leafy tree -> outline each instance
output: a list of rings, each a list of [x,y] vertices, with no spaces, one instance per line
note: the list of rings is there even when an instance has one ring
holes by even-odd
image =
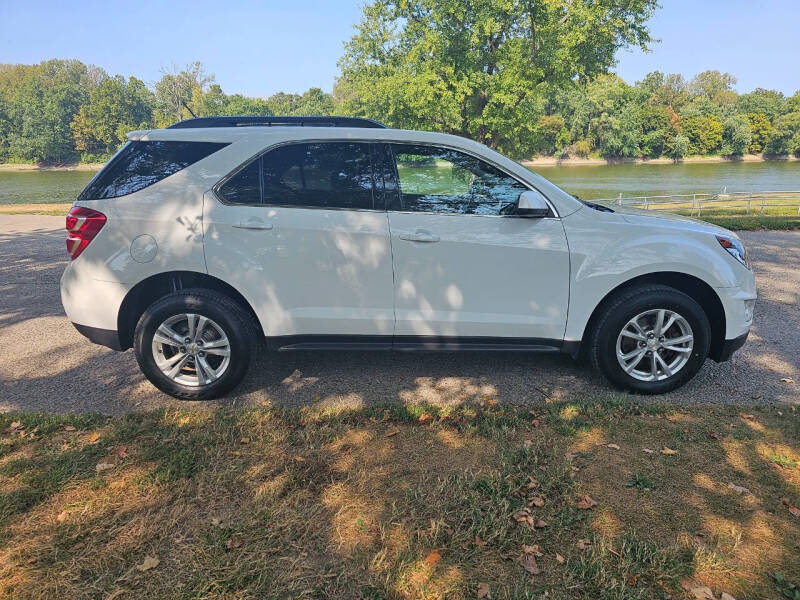
[[[752,153],[759,153],[763,151],[767,141],[773,131],[773,127],[765,114],[761,113],[748,113],[746,116],[750,125],[751,142],[748,150]]]
[[[561,116],[555,115],[541,115],[537,121],[535,130],[536,142],[536,151],[548,155],[554,154],[556,150],[568,143],[569,136],[565,126],[565,121]]]
[[[150,128],[152,124],[152,101],[151,94],[142,81],[132,77],[127,81],[121,76],[106,79],[90,92],[88,104],[82,105],[70,124],[73,133],[75,148],[80,152],[91,155],[107,155],[114,152],[118,146],[124,142],[126,134],[129,130]]]
[[[774,128],[767,141],[764,151],[766,154],[775,155],[795,154],[800,155],[800,112],[792,112],[778,118]]]
[[[722,154],[727,155],[741,155],[746,152],[751,142],[750,124],[746,116],[737,114],[725,120],[723,124],[723,133]]]
[[[734,89],[737,79],[728,73],[722,73],[716,70],[708,70],[696,75],[692,80],[689,86],[690,91],[697,96],[706,98],[717,106],[730,105],[735,104],[737,100],[737,95]]]
[[[640,147],[643,155],[656,157],[661,155],[664,151],[668,137],[670,128],[670,120],[668,112],[666,108],[647,104],[639,108],[639,120],[641,124],[641,138]]]
[[[202,110],[201,106],[194,107],[195,102],[201,98],[210,85],[214,83],[214,76],[206,73],[201,62],[193,62],[180,71],[173,65],[172,69],[162,71],[162,77],[155,85],[155,114],[157,127],[166,126],[191,116],[184,106],[189,106],[197,114],[197,110]]]
[[[690,141],[688,137],[682,134],[678,134],[673,136],[668,140],[667,149],[669,156],[670,156],[677,160],[687,155],[690,148]]]
[[[742,114],[756,113],[764,115],[770,122],[774,122],[777,117],[784,112],[784,108],[786,104],[786,99],[782,93],[774,90],[769,90],[761,88],[757,88],[752,92],[740,95],[737,102],[737,110]]]
[[[630,44],[645,48],[651,39],[646,23],[657,5],[656,0],[532,0],[512,3],[505,0],[480,0],[468,3],[458,0],[377,0],[365,6],[362,19],[341,60],[342,75],[337,84],[337,96],[345,99],[344,112],[383,119],[394,125],[440,130],[467,136],[517,155],[526,153],[546,89],[605,72],[614,62],[615,51]]]
[[[696,115],[681,119],[681,131],[689,138],[689,154],[710,154],[720,149],[722,144],[723,124],[719,117],[713,115],[709,116]]]

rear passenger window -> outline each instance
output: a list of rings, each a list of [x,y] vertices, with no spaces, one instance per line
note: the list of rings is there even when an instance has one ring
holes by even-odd
[[[233,176],[224,184],[219,188],[219,193],[225,201],[235,204],[261,204],[261,188],[260,159],[256,159]]]
[[[255,204],[259,183],[262,204],[308,208],[374,209],[372,171],[369,144],[348,142],[314,143],[291,144],[269,151],[240,171],[221,186],[218,191],[223,199],[231,203]],[[259,168],[261,172],[260,181],[258,175]]]
[[[145,188],[205,158],[229,144],[220,143],[181,141],[134,141],[125,145],[115,156],[90,182],[80,195],[78,200],[90,200],[112,198],[127,195]]]

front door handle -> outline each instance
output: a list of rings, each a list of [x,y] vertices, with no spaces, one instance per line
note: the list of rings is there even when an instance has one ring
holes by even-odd
[[[418,230],[412,234],[399,234],[399,238],[403,240],[415,242],[430,243],[440,242],[440,237],[431,233],[427,231],[422,230]]]
[[[237,224],[233,225],[234,228],[252,230],[261,230],[261,231],[273,229],[273,224],[256,221],[247,221]]]

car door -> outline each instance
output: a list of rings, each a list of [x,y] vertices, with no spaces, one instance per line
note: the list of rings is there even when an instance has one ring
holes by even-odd
[[[251,302],[268,337],[302,336],[293,341],[305,345],[337,341],[340,336],[381,336],[389,345],[393,331],[392,269],[388,225],[382,197],[374,192],[369,144],[349,141],[289,143],[270,150],[242,167],[215,187],[207,196],[204,211],[204,238],[208,273],[230,283]]]
[[[449,343],[487,345],[557,345],[563,339],[567,315],[569,284],[569,255],[565,233],[560,220],[553,215],[545,218],[529,218],[513,214],[520,193],[531,188],[480,158],[449,148],[418,144],[391,144],[399,190],[387,201],[394,267],[395,323],[395,347],[431,340],[433,344]]]

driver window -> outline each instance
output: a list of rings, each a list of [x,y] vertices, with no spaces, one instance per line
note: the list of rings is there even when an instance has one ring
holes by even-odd
[[[396,163],[403,211],[417,212],[488,215],[499,215],[515,205],[520,193],[527,190],[524,185],[495,167],[475,157],[453,150],[439,147],[420,145],[392,144]]]

